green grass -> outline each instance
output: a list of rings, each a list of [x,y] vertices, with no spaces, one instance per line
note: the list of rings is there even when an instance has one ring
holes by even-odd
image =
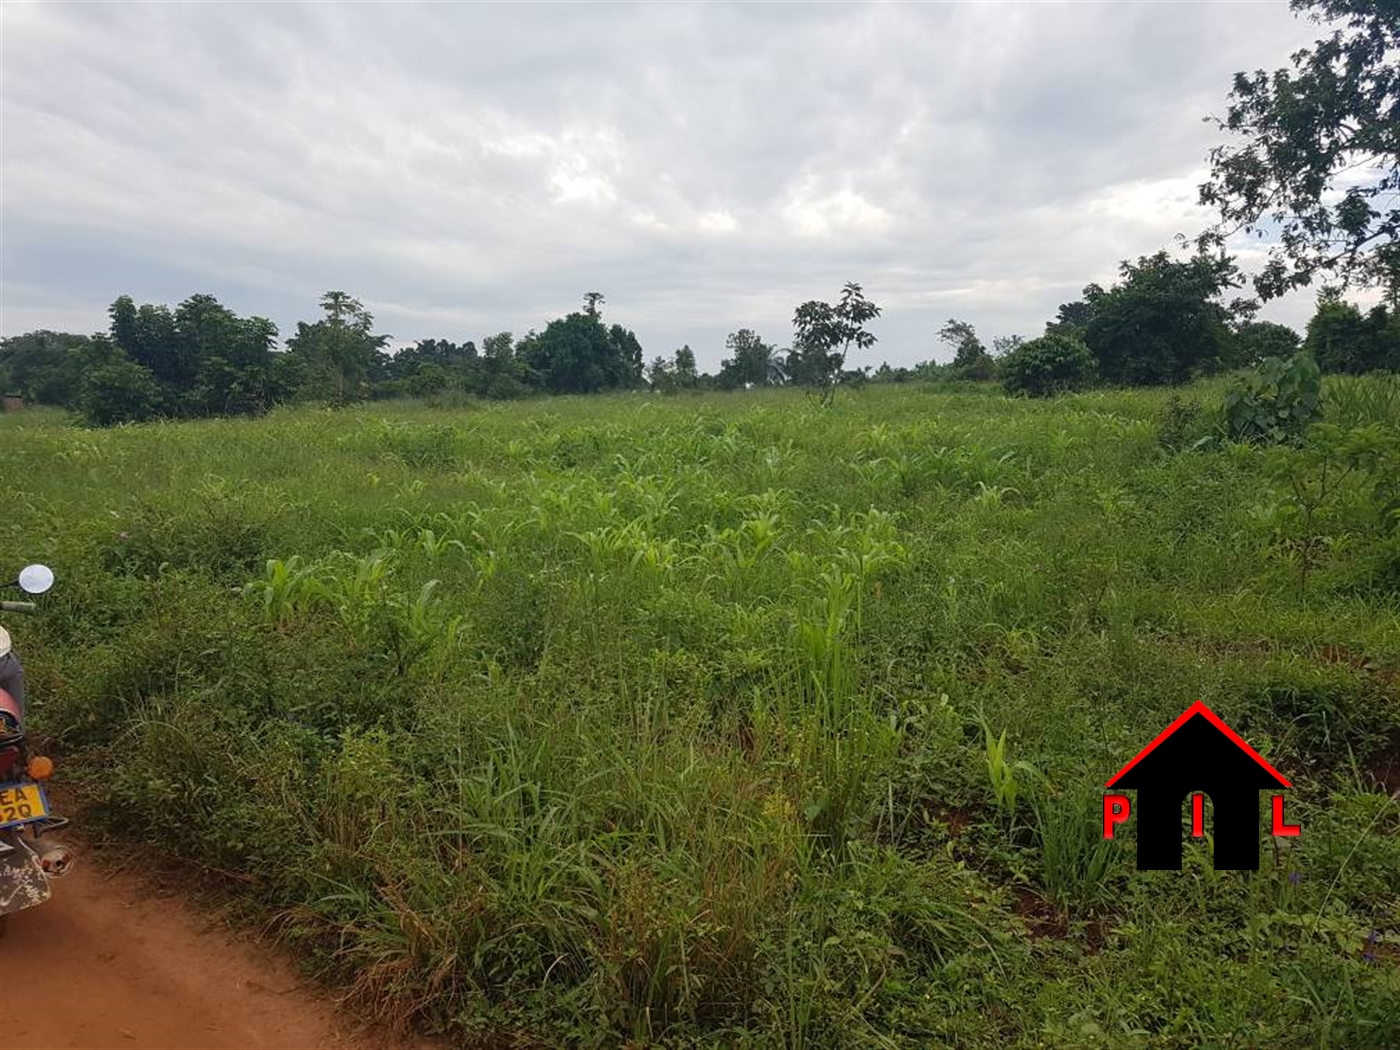
[[[1041,402],[903,387],[844,392],[829,411],[790,391],[660,399],[639,395],[541,401],[450,411],[400,404],[88,432],[41,412],[0,417],[7,564],[49,561],[61,579],[38,617],[9,624],[27,662],[39,725],[62,755],[58,774],[91,798],[89,820],[225,873],[313,965],[371,1011],[491,1045],[925,1046],[1137,1045],[1386,1046],[1400,1041],[1400,806],[1371,775],[1400,725],[1400,549],[1365,474],[1349,481],[1312,524],[1309,586],[1298,588],[1296,525],[1259,449],[1196,443],[1211,425],[1220,383],[1176,392],[1206,412],[1173,411],[1163,443],[1167,392],[1095,392]],[[1203,699],[1295,781],[1288,808],[1303,837],[1265,842],[1259,873],[1214,872],[1207,846],[1188,845],[1185,871],[1133,874],[1131,828],[1111,844],[1099,838],[1099,785],[1195,699]],[[1351,425],[1397,426],[1400,400],[1355,380],[1334,398]]]

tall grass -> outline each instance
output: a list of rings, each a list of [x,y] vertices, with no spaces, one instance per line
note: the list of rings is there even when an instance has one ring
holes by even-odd
[[[42,414],[2,418],[11,560],[51,562],[61,578],[40,619],[9,625],[32,673],[35,714],[92,804],[86,818],[226,873],[322,971],[371,1011],[493,1045],[1000,1046],[1116,1040],[1139,1028],[1172,1042],[1305,1044],[1320,1031],[1306,1004],[1345,986],[1355,1006],[1326,1036],[1384,1043],[1395,997],[1379,967],[1286,933],[1323,905],[1338,930],[1369,926],[1390,946],[1400,858],[1388,825],[1366,839],[1366,862],[1342,860],[1373,813],[1362,767],[1384,752],[1397,719],[1386,685],[1400,658],[1400,611],[1376,572],[1392,540],[1343,504],[1305,603],[1279,567],[1259,450],[1164,445],[1157,432],[1167,394],[1098,391],[1043,404],[912,388],[870,388],[820,412],[789,391],[666,399],[618,396],[444,410],[404,404],[84,432]],[[1194,699],[1203,699],[1294,775],[1306,830],[1294,868],[1308,877],[1275,893],[1284,869],[1210,881],[1132,875],[1125,844],[1098,837],[1097,786]],[[1059,935],[1030,937],[1015,908],[1025,890],[1053,901],[1067,919]],[[1371,419],[1384,395],[1331,383],[1336,414]],[[1205,988],[1235,980],[1245,992],[1184,1003],[1181,988]],[[1332,710],[1366,712],[1320,734],[1299,731]],[[1169,978],[1144,966],[1142,945],[1175,962]],[[1096,942],[1075,941],[1089,916],[1105,929]]]

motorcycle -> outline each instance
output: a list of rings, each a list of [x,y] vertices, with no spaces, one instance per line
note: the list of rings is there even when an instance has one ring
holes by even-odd
[[[70,872],[74,859],[71,849],[51,836],[69,822],[54,813],[44,786],[54,771],[53,759],[31,752],[24,730],[24,697],[22,672],[7,630],[0,625],[0,933],[9,914],[44,903],[51,896],[50,880]],[[44,594],[54,585],[54,573],[44,565],[26,566],[11,585],[31,595]],[[25,601],[0,601],[0,613],[34,613],[36,603]]]

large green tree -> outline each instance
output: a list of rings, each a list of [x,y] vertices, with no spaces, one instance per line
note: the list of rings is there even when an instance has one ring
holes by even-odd
[[[167,306],[158,304],[143,304],[138,307],[129,295],[121,295],[109,309],[111,338],[130,361],[148,369],[169,393],[192,389],[199,370],[198,350],[181,340],[175,315]]]
[[[1099,375],[1110,383],[1145,385],[1184,382],[1195,375],[1215,372],[1228,365],[1232,351],[1231,310],[1219,300],[1225,291],[1241,283],[1236,265],[1227,257],[1202,253],[1185,260],[1174,260],[1164,251],[1120,265],[1121,280],[1107,291],[1093,285],[1085,289],[1086,311],[1074,310],[1076,321],[1088,316],[1081,329],[1083,341],[1094,355]],[[1076,326],[1051,324],[1051,333],[1073,337]]]
[[[753,330],[744,328],[731,333],[726,337],[725,348],[729,356],[721,360],[719,379],[720,386],[729,389],[750,386],[762,386],[781,380],[781,375],[786,374],[778,368],[777,348],[766,341]]]
[[[696,386],[699,378],[697,362],[693,350],[686,344],[675,352],[673,372],[675,383],[679,388],[687,389]]]
[[[15,393],[34,403],[70,407],[76,405],[82,388],[85,357],[83,352],[91,343],[88,336],[39,330],[0,340],[0,393]]]
[[[1317,311],[1309,322],[1304,347],[1314,358],[1322,371],[1360,374],[1373,371],[1400,371],[1400,312],[1379,304],[1364,315],[1356,306],[1343,301],[1335,289],[1329,289],[1320,296]]]
[[[320,304],[326,316],[315,323],[298,322],[296,334],[287,339],[288,351],[303,359],[311,385],[310,393],[337,404],[342,404],[361,399],[369,394],[369,383],[384,369],[387,357],[383,349],[389,337],[385,335],[376,335],[373,330],[373,318],[360,301],[341,291],[330,291],[322,297]]]
[[[597,310],[601,295],[589,293],[590,300],[584,312],[575,312],[549,323],[543,332],[529,334],[515,350],[543,389],[553,393],[588,393],[605,390],[636,387],[643,382],[643,352],[635,334],[619,325],[605,327]]]
[[[1292,68],[1236,74],[1226,116],[1216,123],[1233,138],[1210,152],[1211,178],[1199,188],[1201,202],[1218,210],[1220,221],[1203,239],[1216,245],[1238,230],[1253,231],[1271,241],[1268,262],[1254,280],[1261,297],[1271,298],[1321,277],[1335,282],[1385,287],[1393,302],[1400,300],[1400,4],[1393,0],[1293,0],[1291,7],[1335,28],[1315,44],[1292,54]]]
[[[1247,320],[1236,325],[1234,336],[1235,345],[1231,363],[1238,365],[1255,365],[1267,358],[1273,357],[1288,358],[1295,354],[1301,343],[1298,333],[1288,326],[1269,321]]]
[[[951,370],[957,378],[984,380],[991,379],[995,374],[995,362],[977,335],[974,327],[970,323],[950,318],[938,332],[939,340],[955,352]]]

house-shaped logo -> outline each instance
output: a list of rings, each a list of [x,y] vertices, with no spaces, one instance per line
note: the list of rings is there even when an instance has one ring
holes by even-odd
[[[1192,794],[1192,836],[1204,836],[1204,796],[1210,797],[1213,809],[1214,868],[1257,871],[1259,864],[1259,791],[1291,787],[1291,783],[1199,700],[1186,710],[1106,783],[1109,788],[1137,790],[1137,870],[1178,870],[1182,863],[1182,815],[1184,798]],[[1104,798],[1104,837],[1113,838],[1114,826],[1130,818],[1132,807],[1126,795],[1112,793]],[[1283,823],[1283,795],[1273,796],[1273,834],[1286,836],[1299,834],[1300,827]]]

